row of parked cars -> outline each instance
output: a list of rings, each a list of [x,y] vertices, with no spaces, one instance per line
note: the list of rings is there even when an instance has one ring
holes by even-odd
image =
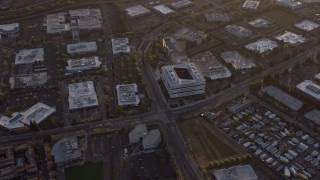
[[[256,157],[281,174],[285,177],[289,178],[294,176],[303,179],[310,179],[317,175],[320,168],[318,159],[319,153],[319,143],[316,138],[312,138],[308,133],[301,131],[294,132],[296,130],[283,120],[276,114],[256,103],[253,103],[239,112],[235,113],[226,120],[218,125],[219,128],[234,139],[238,143],[250,152]]]

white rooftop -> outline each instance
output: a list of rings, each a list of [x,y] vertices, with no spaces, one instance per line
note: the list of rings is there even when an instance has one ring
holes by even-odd
[[[252,31],[248,29],[241,26],[234,24],[229,25],[225,26],[225,30],[230,33],[240,38],[245,38],[249,37],[252,33]]]
[[[122,106],[131,105],[136,106],[139,104],[140,100],[139,95],[138,97],[138,92],[137,85],[135,84],[124,84],[122,85],[118,85],[116,86],[118,102],[118,105]]]
[[[305,114],[304,117],[312,121],[318,125],[320,125],[320,111],[317,109],[313,109],[313,110]]]
[[[295,25],[295,27],[308,32],[313,30],[319,28],[320,26],[319,24],[308,20],[304,20],[300,22],[295,24],[294,27]]]
[[[230,18],[228,14],[226,13],[206,13],[205,16],[207,21],[210,22],[226,22],[230,21]]]
[[[259,1],[251,0],[246,0],[244,4],[243,3],[243,8],[256,10],[258,7],[260,3]]]
[[[189,6],[193,4],[194,3],[188,0],[181,0],[173,2],[169,5],[172,5],[170,6],[176,9],[184,8],[185,7]]]
[[[221,54],[221,56],[227,63],[231,63],[235,69],[247,69],[254,68],[256,66],[254,62],[252,60],[248,59],[247,59],[243,56],[237,51],[226,51]]]
[[[297,88],[310,96],[314,98],[318,101],[320,100],[320,86],[312,81],[310,80],[306,80],[300,83],[301,84],[296,85]]]
[[[95,52],[97,51],[97,45],[95,41],[91,41],[93,42],[81,42],[72,44],[68,44],[67,46],[67,50],[68,54],[76,54]]]
[[[110,41],[112,41],[112,46],[113,54],[116,55],[114,54],[125,53],[130,53],[129,39],[127,38],[114,38]]]
[[[197,67],[202,74],[202,75],[211,79],[211,80],[220,79],[231,77],[232,74],[231,73],[228,69],[228,68],[221,64],[211,52],[207,51],[207,52],[199,54],[190,58],[192,62],[196,64]]]
[[[100,61],[98,56],[94,56],[90,57],[85,57],[78,59],[72,59],[68,60],[68,66],[66,68],[67,71],[79,71],[86,70],[94,68],[97,68],[101,66],[101,61]]]
[[[51,151],[51,154],[54,158],[55,163],[60,163],[74,159],[82,156],[82,152],[78,144],[78,140],[76,136],[73,136],[69,137],[65,137],[54,144]]]
[[[141,16],[152,12],[141,5],[135,5],[137,6],[133,6],[125,9],[126,12],[129,16],[134,17]]]
[[[231,167],[227,169],[222,169],[214,170],[214,172],[213,173],[216,179],[217,180],[258,180],[258,178],[250,165],[245,165],[243,166],[237,166]]]
[[[185,27],[180,29],[175,33],[175,37],[178,38],[187,40],[192,41],[201,41],[207,38],[209,36],[206,33],[199,31],[192,30],[188,28]]]
[[[294,45],[297,44],[301,44],[306,42],[308,40],[301,35],[298,35],[294,33],[289,31],[285,31],[284,33],[277,36],[274,38],[280,41],[284,41],[282,42],[287,43]]]
[[[170,14],[174,12],[174,10],[170,9],[170,8],[163,5],[159,5],[152,7],[159,12],[164,15],[166,15]]]
[[[265,28],[269,26],[270,22],[267,20],[263,18],[260,18],[253,20],[249,22],[249,25],[253,26],[251,27],[260,28]]]
[[[90,16],[91,14],[90,10],[88,9],[78,9],[76,10],[69,10],[69,13],[70,17],[79,17]]]
[[[160,130],[158,129],[152,129],[154,130],[150,130],[148,134],[143,138],[143,144],[145,145],[149,145],[154,143],[161,135]]]
[[[31,122],[33,122],[37,124],[39,124],[46,119],[51,115],[56,112],[56,109],[48,106],[40,102],[27,109],[26,111],[13,114],[12,118],[9,118],[4,116],[0,118],[0,122],[1,126],[3,126],[8,129],[15,129],[22,128],[26,125],[29,126]]]
[[[34,49],[27,49],[19,51],[16,55],[15,59],[15,63],[16,65],[25,64],[32,64],[36,62],[43,62],[44,60],[44,49],[42,48],[38,48]]]
[[[34,73],[28,74],[18,75],[11,77],[9,81],[11,89],[18,88],[35,87],[45,85],[49,77],[47,73],[48,72],[36,72],[38,73]]]
[[[89,30],[93,29],[97,29],[102,28],[101,19],[93,16],[88,16],[84,17],[81,17],[77,19],[78,28],[81,30],[85,29]]]
[[[0,25],[0,34],[5,33],[11,32],[12,31],[19,30],[19,23],[13,23],[11,24],[6,24]]]
[[[83,108],[88,107],[98,106],[98,99],[94,88],[94,84],[93,81],[85,81],[87,82],[83,82],[71,84],[68,85],[69,93],[69,108],[70,110]]]
[[[270,51],[278,47],[278,46],[277,42],[271,40],[266,38],[262,38],[264,39],[260,39],[255,42],[249,44],[244,47],[252,51],[255,51],[261,54],[265,52]]]
[[[262,89],[262,92],[264,92],[268,94],[268,95],[272,97],[276,100],[280,102],[286,106],[292,109],[293,110],[297,111],[298,110],[302,107],[304,103],[294,97],[290,95],[278,88],[274,86],[270,85]]]
[[[132,140],[137,140],[144,137],[148,134],[148,132],[146,124],[138,124],[129,134],[129,139]]]

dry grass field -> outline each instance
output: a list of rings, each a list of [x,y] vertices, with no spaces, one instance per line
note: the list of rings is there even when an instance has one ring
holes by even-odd
[[[229,139],[222,134],[207,121],[200,118],[195,118],[191,119],[185,119],[178,123],[183,135],[188,147],[192,152],[200,167],[201,166],[207,166],[211,162],[217,160],[221,160],[225,158],[232,157],[240,156],[245,154],[246,152],[234,142]]]

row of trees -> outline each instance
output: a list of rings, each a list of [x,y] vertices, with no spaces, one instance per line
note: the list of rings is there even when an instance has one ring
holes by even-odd
[[[241,163],[246,162],[252,159],[252,155],[248,153],[245,155],[236,157],[232,157],[224,159],[219,161],[217,160],[209,163],[209,166],[208,164],[207,169],[219,168],[232,165],[236,164],[240,164]]]

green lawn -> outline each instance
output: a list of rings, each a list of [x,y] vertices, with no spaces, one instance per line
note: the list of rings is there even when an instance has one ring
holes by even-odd
[[[65,171],[65,175],[67,180],[103,180],[103,166],[102,162],[99,163],[85,162],[85,164],[81,166],[76,166],[68,168]]]

